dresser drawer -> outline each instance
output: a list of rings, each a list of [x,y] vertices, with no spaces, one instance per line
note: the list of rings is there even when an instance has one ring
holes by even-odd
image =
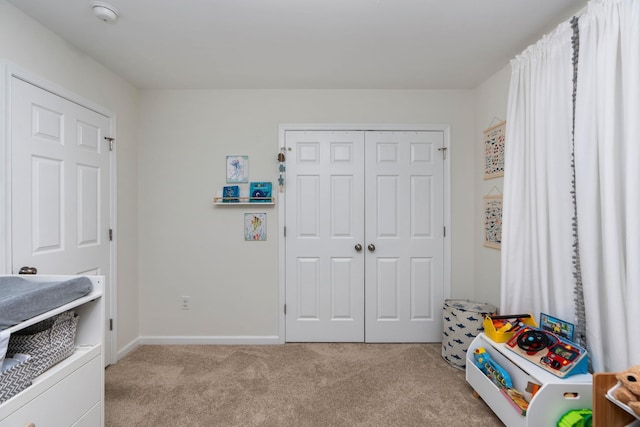
[[[88,412],[79,420],[71,427],[93,427],[102,426],[103,411],[103,407],[101,402],[98,403]]]
[[[0,423],[0,427],[24,427],[31,423],[36,427],[68,427],[79,421],[87,412],[97,407],[100,421],[102,407],[101,402],[103,369],[100,357],[95,357],[39,395],[6,418]],[[99,426],[101,421],[94,425]],[[77,425],[88,425],[81,423]]]

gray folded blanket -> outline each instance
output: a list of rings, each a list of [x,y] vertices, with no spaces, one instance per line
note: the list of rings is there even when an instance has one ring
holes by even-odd
[[[92,291],[92,284],[90,279],[86,277],[79,277],[64,281],[52,282],[36,282],[20,277],[12,276],[0,277],[0,331],[43,313],[66,304],[87,294]]]

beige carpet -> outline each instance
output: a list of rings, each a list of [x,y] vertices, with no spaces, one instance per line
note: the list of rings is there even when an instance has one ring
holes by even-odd
[[[142,346],[106,370],[106,423],[107,427],[156,426],[464,426],[503,426],[482,400],[473,398],[471,387],[464,381],[464,372],[447,364],[440,356],[441,344],[287,344],[272,346]]]

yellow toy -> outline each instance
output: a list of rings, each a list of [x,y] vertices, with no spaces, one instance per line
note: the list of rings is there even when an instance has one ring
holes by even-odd
[[[627,370],[616,374],[616,378],[622,385],[613,393],[615,398],[622,403],[627,405],[634,411],[637,416],[640,416],[640,365],[636,365],[631,367]]]

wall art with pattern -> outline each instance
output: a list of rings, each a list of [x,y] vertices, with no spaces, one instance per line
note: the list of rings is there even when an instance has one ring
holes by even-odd
[[[485,219],[484,226],[484,246],[495,249],[501,249],[502,213],[503,195],[489,195],[484,197],[484,215]]]
[[[244,222],[244,228],[245,240],[250,241],[264,241],[267,239],[266,218],[267,217],[266,213],[245,213]]]
[[[484,170],[484,180],[504,176],[504,150],[506,121],[503,121],[489,128],[484,131],[484,157],[485,161]]]

